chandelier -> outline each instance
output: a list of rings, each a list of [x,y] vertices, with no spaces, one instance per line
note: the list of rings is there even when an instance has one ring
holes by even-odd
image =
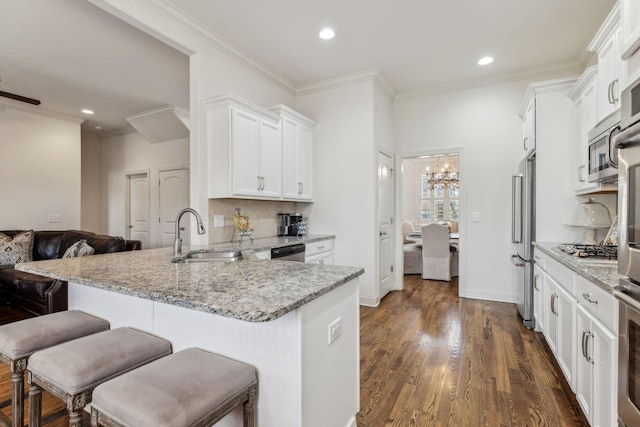
[[[450,189],[454,190],[459,188],[459,172],[454,172],[449,170],[449,156],[447,156],[444,167],[441,168],[439,164],[440,160],[440,156],[436,158],[436,162],[433,171],[427,166],[425,175],[427,176],[429,190],[433,190],[437,188],[442,189]]]

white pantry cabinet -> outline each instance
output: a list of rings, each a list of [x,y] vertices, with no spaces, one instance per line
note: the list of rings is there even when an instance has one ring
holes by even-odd
[[[621,35],[621,57],[626,60],[632,56],[640,47],[640,2],[637,0],[620,0]]]
[[[210,198],[235,198],[278,199],[282,198],[282,146],[281,121],[278,115],[233,95],[227,95],[204,101],[207,118],[207,141],[209,161],[208,193]]]
[[[625,84],[621,80],[622,69],[620,51],[620,13],[618,4],[616,3],[603,24],[588,47],[589,51],[597,53],[598,63],[597,91],[598,107],[598,122],[620,108],[620,93]]]
[[[302,201],[312,201],[313,193],[313,175],[312,158],[315,123],[310,119],[284,105],[279,105],[271,108],[270,110],[280,115],[282,119],[283,163],[283,198],[287,200]]]

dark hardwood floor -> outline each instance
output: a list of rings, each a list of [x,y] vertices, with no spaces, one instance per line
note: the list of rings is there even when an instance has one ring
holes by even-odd
[[[361,409],[357,417],[358,427],[404,426],[588,426],[587,422],[542,336],[524,327],[513,304],[457,298],[457,278],[452,283],[422,280],[419,275],[406,275],[404,291],[395,291],[386,296],[377,308],[361,307]]]
[[[408,426],[588,426],[543,337],[523,327],[513,304],[457,298],[457,280],[451,283],[421,280],[419,275],[405,276],[405,290],[393,292],[385,297],[378,308],[361,307],[361,409],[357,417],[357,427]],[[32,316],[17,309],[0,306],[0,325]],[[0,400],[10,397],[10,375],[7,366],[0,363]],[[43,415],[51,414],[65,405],[59,400],[45,392]],[[46,426],[59,427],[68,425],[68,418],[64,416]],[[11,406],[2,409],[7,415],[11,415]]]

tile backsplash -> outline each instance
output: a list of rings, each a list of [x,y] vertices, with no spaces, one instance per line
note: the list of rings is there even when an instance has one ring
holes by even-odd
[[[218,243],[230,242],[233,236],[234,241],[239,240],[237,235],[233,235],[235,227],[233,217],[236,212],[236,208],[240,208],[241,212],[248,215],[253,230],[253,237],[257,238],[272,237],[277,235],[277,227],[278,213],[296,213],[296,202],[268,201],[236,199],[209,199],[209,214],[207,230],[209,231],[209,244]],[[224,215],[224,227],[214,228],[214,215]]]

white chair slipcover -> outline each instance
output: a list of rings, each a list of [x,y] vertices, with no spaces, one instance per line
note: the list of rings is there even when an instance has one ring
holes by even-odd
[[[450,281],[452,277],[458,275],[457,267],[458,263],[458,256],[457,251],[452,251],[449,242],[449,230],[448,225],[430,224],[422,227],[422,279]]]

